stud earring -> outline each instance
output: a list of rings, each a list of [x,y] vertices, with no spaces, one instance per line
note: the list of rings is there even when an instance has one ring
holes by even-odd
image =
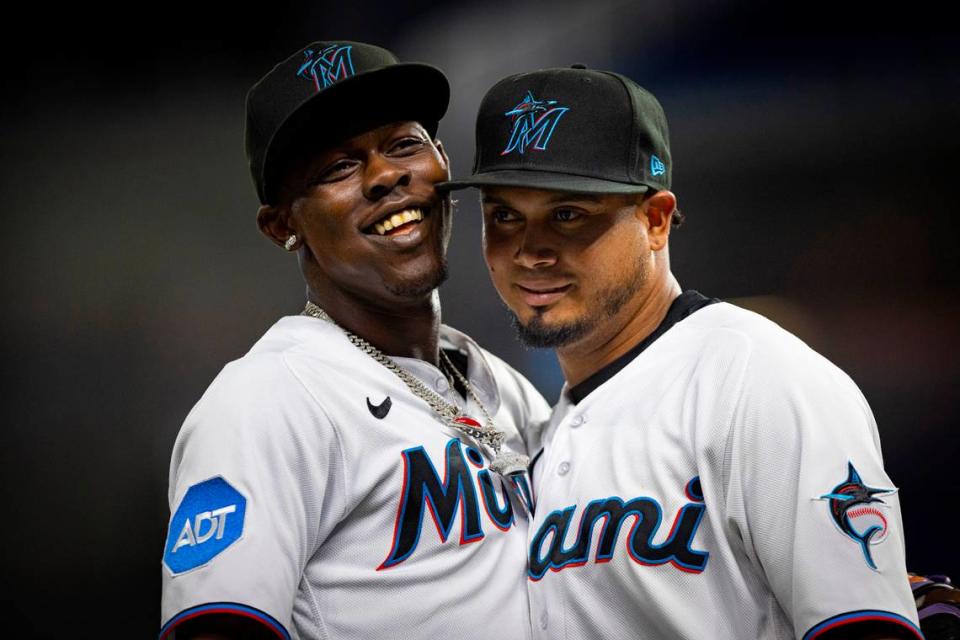
[[[292,251],[297,241],[297,238],[295,234],[291,234],[287,239],[284,244],[284,248],[288,251]]]

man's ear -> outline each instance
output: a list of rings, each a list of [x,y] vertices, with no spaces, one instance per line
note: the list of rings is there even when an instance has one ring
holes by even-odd
[[[291,236],[297,232],[291,226],[291,219],[288,208],[275,205],[262,205],[259,209],[257,215],[257,223],[261,232],[277,245],[283,248],[291,249],[294,247],[286,247],[286,243]]]
[[[450,163],[442,142],[438,139],[435,139],[433,142],[438,151],[442,161],[442,163],[448,175],[448,179],[450,179]]]
[[[665,190],[661,190],[646,198],[641,206],[648,221],[648,233],[651,250],[656,251],[664,248],[667,243],[672,222],[672,216],[676,210],[677,202],[676,196],[672,192]]]

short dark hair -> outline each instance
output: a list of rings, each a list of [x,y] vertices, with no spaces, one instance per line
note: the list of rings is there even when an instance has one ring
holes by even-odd
[[[685,221],[685,215],[681,212],[679,208],[675,208],[672,216],[671,223],[672,228],[679,228]]]

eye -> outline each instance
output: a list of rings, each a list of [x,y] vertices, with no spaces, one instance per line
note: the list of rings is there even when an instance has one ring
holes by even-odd
[[[554,211],[553,215],[554,219],[560,222],[571,222],[576,220],[581,217],[582,213],[574,209],[568,208],[559,208]]]
[[[518,221],[519,217],[516,213],[509,209],[502,207],[496,207],[490,212],[489,217],[494,224],[502,225]]]
[[[422,138],[414,136],[407,136],[396,141],[390,148],[390,152],[396,155],[408,155],[415,152],[421,148],[426,144],[426,141]]]
[[[356,165],[356,161],[347,158],[343,158],[333,162],[322,169],[313,181],[314,184],[331,182],[335,182],[348,176]]]

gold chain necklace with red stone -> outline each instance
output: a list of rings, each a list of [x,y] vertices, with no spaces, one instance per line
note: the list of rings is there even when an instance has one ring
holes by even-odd
[[[480,409],[486,421],[485,425],[466,415],[457,404],[450,403],[415,377],[407,372],[382,352],[364,339],[339,326],[325,311],[313,302],[308,301],[302,314],[328,322],[340,328],[352,344],[399,377],[415,396],[423,400],[438,414],[446,425],[488,448],[492,453],[491,470],[505,477],[526,471],[529,464],[529,457],[503,448],[505,434],[494,426],[493,420],[473,389],[471,384],[449,360],[445,353],[441,350],[441,366],[446,368],[454,374]]]

